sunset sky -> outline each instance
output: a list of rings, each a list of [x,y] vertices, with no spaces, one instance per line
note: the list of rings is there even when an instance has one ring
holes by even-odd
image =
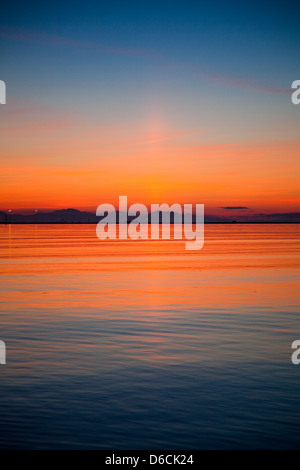
[[[296,106],[291,103],[291,83],[300,77],[299,57],[300,53],[300,4],[296,9],[295,2],[261,2],[143,1],[97,1],[81,2],[28,2],[7,2],[1,7],[0,26],[0,79],[5,81],[7,89],[7,105],[0,105],[1,164],[0,209],[19,211],[39,209],[75,208],[94,211],[99,204],[107,202],[117,204],[119,195],[127,195],[129,203],[205,203],[206,211],[226,217],[230,207],[247,207],[235,213],[300,212],[300,105]]]

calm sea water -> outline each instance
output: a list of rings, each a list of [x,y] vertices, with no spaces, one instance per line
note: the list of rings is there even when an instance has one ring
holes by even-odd
[[[300,448],[300,367],[291,363],[291,343],[300,337],[299,249],[300,229],[299,225],[206,225],[205,230],[205,247],[199,251],[186,252],[183,241],[99,241],[92,225],[2,226],[0,230],[0,256],[1,274],[0,339],[7,343],[7,365],[0,365],[0,392],[1,448],[42,449],[219,449]]]

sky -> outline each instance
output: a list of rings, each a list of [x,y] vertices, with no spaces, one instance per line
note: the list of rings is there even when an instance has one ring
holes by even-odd
[[[300,78],[300,49],[299,6],[294,2],[162,1],[84,1],[54,2],[8,2],[0,9],[0,79],[6,82],[6,105],[0,105],[0,210],[26,211],[69,208],[94,211],[100,203],[118,204],[119,195],[128,195],[128,203],[204,203],[206,212],[222,216],[233,215],[299,211],[300,141],[300,107],[291,103],[291,83]]]

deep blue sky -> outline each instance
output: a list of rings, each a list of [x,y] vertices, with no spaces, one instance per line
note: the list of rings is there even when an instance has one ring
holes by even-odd
[[[182,71],[191,68],[198,68],[210,75],[235,76],[267,81],[274,85],[283,87],[292,80],[299,65],[300,37],[299,19],[300,7],[295,2],[251,2],[153,1],[65,2],[61,1],[45,2],[12,2],[1,7],[0,27],[5,29],[1,40],[2,72],[8,77],[23,66],[23,75],[30,73],[30,68],[44,79],[56,77],[56,73],[51,70],[52,66],[60,67],[61,80],[70,72],[78,76],[92,77],[100,63],[105,76],[113,80],[116,73],[122,71],[124,78],[137,81],[138,77],[133,77],[133,67],[137,68],[136,74],[144,75],[143,67],[176,66]],[[77,46],[59,45],[54,49],[39,37],[24,44],[24,49],[20,46],[20,42],[7,39],[18,34],[18,30],[30,30],[35,33],[53,35],[78,42]],[[80,46],[79,41],[101,44],[108,48],[129,50],[141,49],[141,53],[136,55],[105,53],[100,57],[92,47]],[[6,28],[15,28],[15,33],[7,31]],[[30,42],[31,53],[27,50]],[[152,72],[154,77],[159,74]]]

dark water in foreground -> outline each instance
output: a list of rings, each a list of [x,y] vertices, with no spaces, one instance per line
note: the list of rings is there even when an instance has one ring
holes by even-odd
[[[205,229],[205,246],[202,251],[186,252],[182,241],[99,241],[95,235],[95,226],[0,226],[0,258],[1,274],[0,339],[7,343],[7,365],[0,365],[0,392],[1,448],[134,449],[177,449],[300,448],[300,367],[291,363],[291,342],[300,338],[299,249],[300,227],[296,225],[208,225]]]

